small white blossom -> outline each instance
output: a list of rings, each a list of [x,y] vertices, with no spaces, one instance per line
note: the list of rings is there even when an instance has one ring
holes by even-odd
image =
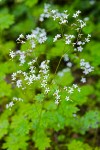
[[[45,88],[47,85],[46,83],[41,83],[41,87]]]
[[[81,81],[83,83],[87,82],[86,81],[86,78],[83,78],[82,76]]]
[[[57,104],[59,104],[59,100],[57,100],[59,99],[55,100],[55,104],[59,105]]]
[[[50,88],[46,88],[45,91],[46,94],[48,94],[50,90]]]
[[[68,54],[64,54],[63,58],[64,56],[64,61],[68,61],[69,59]]]
[[[16,80],[16,77],[17,73],[13,73],[12,76],[11,74],[12,80]]]
[[[78,16],[77,12],[76,14],[73,14],[74,19],[75,18],[78,17]]]
[[[82,52],[83,48],[80,46],[76,48],[78,49],[77,50],[80,52]]]
[[[74,89],[70,87],[69,88],[68,93],[71,94],[74,92]]]
[[[85,60],[83,59],[81,59],[80,62],[81,69],[83,69],[83,73],[87,75],[88,74],[94,70],[94,66],[93,68],[89,63],[90,62],[85,62]]]
[[[80,90],[82,89],[78,88],[78,92],[82,91]]]
[[[25,35],[21,34],[20,33],[19,38],[24,38],[24,36]]]
[[[64,90],[66,90],[67,92],[68,88],[69,87],[64,86]]]
[[[55,91],[54,94],[54,95],[58,95],[59,91],[60,93],[59,89]]]
[[[79,86],[77,84],[73,84],[73,87],[76,88]]]
[[[70,62],[69,62],[65,65],[68,65],[66,66],[71,68],[72,67],[72,63]]]
[[[22,98],[14,97],[13,96],[13,101],[23,101],[23,99]]]
[[[69,101],[69,96],[66,96],[65,99],[67,101]]]
[[[60,100],[58,99],[60,99],[60,95],[56,95],[56,99]]]
[[[32,40],[31,42],[32,48],[35,48],[36,46],[35,42]]]
[[[74,19],[75,18],[79,17],[77,16],[82,12],[79,10],[77,11],[75,11],[77,12],[73,14]]]
[[[89,38],[85,38],[85,42],[88,42],[86,43],[90,42],[90,39]]]
[[[53,42],[57,41],[57,39],[61,37],[61,34],[57,34],[53,39]]]
[[[84,21],[88,21],[89,19],[89,17],[85,17],[84,20]]]
[[[12,51],[11,50],[9,54],[11,58],[14,58],[16,55],[16,53]]]
[[[17,80],[16,82],[16,86],[19,88],[22,87],[22,80]]]
[[[96,1],[95,0],[91,0],[89,1],[91,5],[94,5]]]
[[[78,40],[77,45],[81,45],[82,43],[83,42],[79,41]]]
[[[71,42],[71,40],[67,39],[65,42],[65,44],[70,44]]]
[[[6,107],[7,109],[12,107],[14,104],[12,100],[9,104],[6,104]]]

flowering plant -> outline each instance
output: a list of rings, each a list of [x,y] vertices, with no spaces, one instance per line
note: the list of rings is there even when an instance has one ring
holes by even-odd
[[[30,148],[30,143],[34,143],[36,147],[40,150],[45,150],[46,148],[53,147],[53,141],[62,141],[67,138],[64,136],[60,136],[60,131],[66,128],[68,130],[72,129],[72,132],[78,133],[82,135],[86,133],[90,128],[98,128],[100,120],[100,113],[97,111],[90,111],[82,116],[78,114],[82,105],[88,100],[88,96],[94,91],[86,82],[88,82],[89,74],[95,69],[88,60],[88,59],[84,57],[85,45],[90,42],[91,34],[84,34],[83,30],[86,25],[85,21],[80,19],[80,15],[81,11],[77,11],[73,14],[68,14],[70,13],[66,10],[60,13],[58,9],[52,9],[51,4],[45,4],[44,8],[44,12],[40,15],[39,22],[40,26],[35,28],[31,33],[26,35],[20,34],[16,41],[19,44],[20,50],[12,51],[11,49],[10,53],[11,61],[16,61],[19,65],[15,65],[18,70],[11,74],[12,82],[12,87],[15,91],[14,96],[10,102],[5,106],[9,109],[16,114],[11,121],[10,132],[6,139],[6,143],[4,143],[3,148],[7,148],[11,150],[28,149],[34,149],[34,144],[32,148]],[[85,149],[92,149],[87,145],[83,146],[83,142],[72,141],[72,144],[68,144],[67,146],[60,148],[63,149],[67,148],[70,150],[79,145],[78,150],[80,150],[82,145]],[[57,31],[53,30],[52,34],[53,38],[52,39],[50,30],[44,29],[43,25],[48,20],[52,21],[56,27]],[[17,101],[19,108],[14,105]],[[17,112],[13,111],[14,107]],[[21,94],[18,93],[19,90]]]
[[[55,21],[56,21],[62,30],[63,27],[65,31],[60,31],[56,34],[52,40],[54,44],[58,41],[58,42],[62,40],[63,44],[64,42],[64,47],[62,51],[62,55],[55,70],[55,72],[52,78],[50,77],[49,72],[50,74],[49,66],[50,60],[44,60],[38,64],[38,58],[35,53],[35,49],[38,44],[46,44],[47,39],[48,41],[48,36],[46,30],[38,27],[29,34],[25,36],[22,34],[18,37],[17,42],[23,44],[29,42],[29,46],[27,50],[25,51],[18,50],[14,52],[15,51],[10,51],[10,55],[12,59],[13,59],[18,56],[19,62],[19,66],[23,67],[26,63],[27,64],[27,68],[29,71],[21,70],[21,69],[16,72],[15,71],[12,75],[12,80],[15,85],[23,90],[27,90],[26,85],[32,86],[30,85],[36,83],[40,84],[41,91],[42,93],[50,98],[55,99],[55,104],[57,104],[58,105],[61,100],[62,99],[68,101],[73,101],[71,97],[75,90],[76,91],[80,92],[81,91],[80,87],[76,84],[74,83],[70,86],[66,86],[66,81],[64,85],[64,86],[59,85],[55,80],[55,76],[63,76],[67,71],[71,71],[67,69],[70,68],[70,70],[73,65],[71,61],[70,60],[70,53],[73,53],[74,59],[78,60],[79,61],[80,69],[83,70],[83,74],[80,78],[80,82],[85,83],[86,81],[86,75],[87,75],[94,70],[94,66],[93,68],[88,61],[87,63],[84,58],[77,57],[75,56],[80,54],[84,49],[86,43],[90,42],[90,38],[91,36],[89,33],[87,36],[82,33],[82,29],[86,26],[86,22],[82,21],[84,20],[79,19],[79,15],[82,11],[76,11],[76,13],[72,14],[72,22],[69,21],[71,16],[66,9],[64,12],[60,12],[56,9],[52,10],[50,4],[45,4],[44,8],[44,12],[40,15],[40,19],[39,20],[43,22],[45,18],[51,18]],[[66,62],[67,68],[62,70],[61,73],[57,72],[62,59]],[[66,30],[67,26],[71,26],[71,34],[67,34]],[[13,106],[14,102],[13,101],[8,104],[5,106],[8,108]],[[20,101],[20,98],[14,97],[14,100]],[[66,47],[70,45],[70,47],[67,52]],[[62,97],[61,99],[61,95],[63,95]],[[52,87],[55,86],[55,88]]]

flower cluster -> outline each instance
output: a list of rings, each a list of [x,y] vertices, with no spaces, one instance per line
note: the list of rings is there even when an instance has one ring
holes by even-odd
[[[59,22],[59,24],[64,24],[68,22],[68,18],[69,14],[67,14],[67,10],[63,11],[65,12],[60,13],[58,10],[58,9],[53,10],[51,9],[51,5],[49,4],[45,4],[44,8],[44,12],[40,15],[40,19],[38,20],[43,21],[44,21],[44,18],[47,18],[52,17],[54,21],[55,20],[58,20]]]
[[[25,63],[25,59],[26,55],[24,51],[23,52],[19,50],[15,51],[17,52],[11,51],[10,50],[10,54],[8,55],[10,55],[12,59],[16,56],[19,56],[20,65],[23,65]]]
[[[77,12],[72,15],[74,16],[72,17],[77,18],[81,12],[79,9],[78,11],[75,11]]]
[[[70,44],[71,43],[71,39],[75,38],[75,36],[73,35],[69,35],[65,34],[64,37],[65,35],[65,44]]]
[[[66,94],[65,95],[67,96],[64,97],[65,101],[68,101],[73,102],[72,97],[71,99],[72,94],[76,91],[80,92],[81,90],[78,86],[77,84],[73,84],[72,86],[64,86],[61,90],[61,88],[56,89],[54,93],[53,94],[54,98],[55,96],[55,104],[59,105],[58,104],[60,103],[62,94],[63,93],[65,92]]]
[[[84,74],[86,75],[93,71],[94,69],[95,68],[88,63],[90,62],[86,62],[85,59],[81,59],[80,62],[80,66],[83,71]]]
[[[50,89],[48,86],[49,72],[49,68],[48,63],[49,65],[49,60],[46,60],[42,62],[40,66],[40,71],[39,71],[41,78],[42,82],[41,83],[41,87],[45,89],[44,90],[45,94],[49,94],[47,93],[51,90]]]
[[[54,92],[53,96],[55,96],[55,104],[57,104],[58,105],[60,101],[60,97],[61,97],[59,93],[61,91],[58,89]]]
[[[21,98],[13,97],[13,100],[7,104],[6,103],[6,108],[10,108],[11,110],[11,108],[14,104],[14,101],[23,101],[23,99]]]
[[[35,48],[36,47],[36,43],[42,44],[43,43],[47,40],[46,32],[45,29],[42,29],[38,27],[34,30],[32,30],[32,33],[27,35],[26,34],[26,39],[29,40],[30,40],[32,48]]]
[[[42,29],[38,27],[34,30],[32,30],[31,34],[26,35],[26,37],[22,34],[20,34],[16,41],[19,43],[24,44],[27,40],[30,41],[31,47],[32,49],[36,47],[36,44],[40,43],[38,44],[40,44],[44,43],[47,39],[47,37],[45,29]],[[11,52],[11,56],[13,57],[13,52]]]
[[[61,34],[58,34],[54,37],[53,42],[57,41],[57,39],[61,37]]]
[[[62,99],[62,92],[63,93],[65,93],[65,97],[63,97],[66,101],[73,101],[71,97],[75,90],[76,91],[80,92],[81,91],[78,85],[76,84],[71,85],[73,86],[68,86],[60,87],[57,84],[57,89],[52,93],[52,86],[50,86],[51,82],[53,85],[56,84],[55,77],[54,79],[50,79],[50,77],[49,72],[50,74],[49,64],[50,60],[46,60],[40,61],[39,59],[39,65],[38,62],[38,58],[33,58],[36,57],[30,54],[35,53],[35,49],[38,44],[43,44],[47,39],[47,34],[45,30],[38,27],[34,30],[32,30],[31,34],[29,34],[25,36],[22,34],[18,37],[17,42],[24,44],[28,41],[29,41],[31,48],[25,51],[19,50],[15,51],[10,51],[10,56],[13,60],[16,56],[19,56],[19,66],[23,67],[24,63],[27,67],[27,69],[23,71],[22,69],[19,70],[13,73],[11,77],[13,82],[16,86],[17,88],[21,88],[23,90],[27,88],[27,86],[29,86],[33,84],[38,82],[38,84],[40,87],[41,92],[42,92],[47,96],[49,97],[49,93],[50,91],[52,96],[55,100],[55,104],[57,104],[57,106]],[[65,29],[65,33],[62,33],[56,34],[52,41],[55,42],[59,39],[63,39],[65,46],[67,45],[71,45],[74,53],[75,50],[77,52],[75,53],[81,52],[83,51],[83,47],[86,43],[90,42],[90,38],[91,36],[89,33],[85,38],[82,32],[81,34],[81,32],[82,28],[86,26],[86,23],[82,20],[78,19],[78,17],[81,12],[79,10],[72,14],[72,18],[75,19],[75,23],[71,23],[70,25],[74,31],[73,33],[71,29],[71,34],[67,33]],[[44,8],[44,12],[40,15],[40,21],[44,21],[45,18],[49,18],[49,17],[53,18],[54,21],[57,20],[59,25],[65,24],[65,25],[69,23],[68,19],[70,15],[69,15],[66,9],[64,12],[59,12],[58,9],[51,9],[51,5],[49,4],[45,4]],[[68,71],[69,68],[73,67],[73,64],[68,53],[64,51],[63,56],[61,56],[64,60],[66,63],[67,68],[63,69],[62,72],[58,72],[58,75],[62,77],[64,73],[64,72]],[[83,70],[83,74],[87,75],[88,74],[94,70],[94,66],[93,68],[88,61],[87,63],[84,58],[80,60],[80,70],[81,68]],[[14,97],[12,102],[6,105],[6,108],[10,108],[14,105],[14,101],[22,101],[22,99],[20,98],[16,98]],[[86,79],[83,75],[80,80],[82,83],[86,83]],[[75,31],[77,34],[74,35]],[[31,56],[30,58],[29,60],[29,56]]]

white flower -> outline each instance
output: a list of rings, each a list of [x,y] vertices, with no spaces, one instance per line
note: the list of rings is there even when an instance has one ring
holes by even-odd
[[[45,29],[42,29],[38,27],[34,30],[32,30],[32,33],[27,35],[26,34],[26,38],[28,41],[29,39],[32,47],[33,48],[37,47],[36,46],[35,40],[36,41],[41,44],[45,42],[47,39],[46,33]]]
[[[46,88],[45,91],[46,94],[48,94],[50,90],[49,88]]]
[[[19,99],[17,97],[13,97],[13,101],[17,101]]]
[[[77,114],[73,114],[74,117],[77,117]]]
[[[94,66],[93,68],[89,63],[90,62],[85,62],[85,60],[83,59],[81,59],[80,62],[81,69],[83,69],[83,73],[86,74],[88,74],[94,70]]]
[[[20,70],[18,70],[17,73],[20,74],[23,72]]]
[[[76,48],[78,49],[78,51],[82,52],[83,48],[80,46]]]
[[[80,14],[82,12],[79,10],[75,12],[78,14]]]
[[[10,103],[9,103],[10,108],[11,107],[15,104],[11,101]]]
[[[80,90],[82,89],[78,88],[78,92],[82,91]]]
[[[75,18],[78,17],[78,16],[77,12],[76,14],[73,14],[74,19]]]
[[[24,36],[25,35],[21,34],[20,33],[19,38],[24,38]]]
[[[67,11],[69,10],[64,10],[65,13],[69,12]]]
[[[76,88],[79,86],[77,84],[73,84],[73,87]]]
[[[71,43],[71,39],[70,41],[69,39],[65,41],[65,44],[70,44]]]
[[[65,20],[60,19],[62,20],[58,23],[61,24],[65,24],[67,21],[68,23],[68,21],[64,19]]]
[[[84,21],[88,21],[89,19],[89,17],[85,17],[84,20]]]
[[[12,80],[16,80],[16,77],[17,73],[13,73],[12,76],[11,74]]]
[[[60,93],[59,89],[55,91],[54,95],[58,95],[59,91]]]
[[[46,81],[48,78],[49,74],[47,75],[45,75],[44,78]]]
[[[16,81],[16,85],[19,89],[19,87],[22,87],[22,80],[18,80]]]
[[[69,59],[68,54],[64,54],[63,58],[64,56],[64,61],[68,61]]]
[[[80,61],[80,66],[84,66],[85,65],[85,61],[86,60],[82,59]]]
[[[94,5],[96,1],[95,0],[91,0],[89,1],[91,5]]]
[[[61,34],[57,34],[53,39],[53,42],[57,41],[57,39],[61,37]]]
[[[13,101],[23,101],[23,99],[21,98],[13,97]]]
[[[91,37],[90,33],[89,35],[88,33],[88,37]]]
[[[12,51],[11,50],[9,54],[11,58],[14,58],[16,55],[16,53]]]
[[[56,74],[59,74],[57,75],[61,77],[65,74],[64,73],[63,71],[60,71]]]
[[[77,16],[82,12],[79,10],[77,11],[75,11],[77,12],[73,14],[74,19],[75,18],[79,17]]]
[[[86,27],[86,23],[82,22],[84,23],[81,23],[81,27],[82,29],[85,25]]]
[[[72,63],[70,62],[69,61],[66,65],[68,66],[66,67],[72,67]]]
[[[68,91],[67,90],[69,89],[65,86],[64,85],[64,90]]]
[[[57,100],[60,99],[60,95],[56,95],[56,98]]]
[[[35,42],[32,40],[31,42],[32,48],[35,48],[36,46]]]
[[[66,101],[69,101],[69,96],[67,96],[65,97]]]
[[[69,87],[70,89],[68,91],[69,94],[72,94],[74,90],[72,89],[74,88]]]
[[[86,43],[90,42],[90,39],[89,38],[85,38],[85,42],[88,42]]]
[[[59,102],[58,100],[59,99],[55,100],[55,104],[57,104],[58,106]]]
[[[6,104],[6,107],[7,109],[13,106],[14,104],[12,100],[9,104]]]
[[[86,78],[83,78],[82,76],[81,81],[83,83],[87,82],[86,81]]]
[[[25,63],[25,57],[26,57],[24,52],[20,52],[20,59],[19,57],[20,65],[21,65]]]
[[[41,87],[45,88],[47,85],[46,83],[41,83]]]
[[[79,41],[78,40],[77,45],[81,45],[82,43],[83,42]]]

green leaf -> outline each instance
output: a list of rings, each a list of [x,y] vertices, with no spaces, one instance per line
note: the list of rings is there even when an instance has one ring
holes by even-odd
[[[0,30],[8,29],[10,26],[11,25],[14,23],[14,16],[12,15],[7,13],[7,12],[4,11],[0,13]]]
[[[35,96],[35,100],[39,101],[37,102],[42,102],[44,99],[44,94],[39,94]]]
[[[8,137],[6,139],[6,143],[3,144],[3,148],[5,149],[6,148],[8,150],[17,150],[22,149],[26,150],[27,148],[28,143],[26,142],[28,139],[28,137],[27,136],[23,136],[19,135],[21,136],[16,136],[16,134],[12,133],[10,133]]]
[[[4,119],[5,120],[0,120],[0,140],[6,133],[7,135],[9,123],[8,120]]]
[[[68,150],[75,150],[73,149],[78,150],[92,150],[92,149],[89,145],[84,143],[80,141],[73,140],[73,142],[72,140],[70,144],[68,144]]]
[[[11,85],[6,83],[5,81],[1,81],[0,84],[0,97],[6,96],[10,96],[12,91],[11,89]],[[0,101],[0,103],[1,103],[1,102]]]
[[[33,135],[33,140],[35,141],[35,145],[38,149],[39,150],[47,150],[45,149],[50,147],[50,139],[46,136],[45,131],[38,129],[40,130],[36,131],[35,135]]]
[[[27,134],[29,131],[30,126],[29,126],[27,118],[24,118],[26,117],[19,115],[21,116],[14,116],[13,119],[11,126],[11,127],[16,135],[22,135],[20,136],[24,135],[23,136]]]
[[[30,7],[31,7],[38,3],[38,0],[25,0],[26,5]]]

